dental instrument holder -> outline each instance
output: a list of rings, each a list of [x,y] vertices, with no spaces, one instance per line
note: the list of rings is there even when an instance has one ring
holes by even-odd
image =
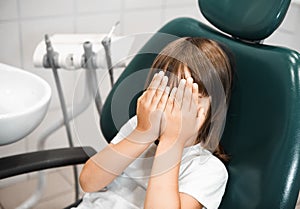
[[[92,43],[90,42],[84,42],[83,46],[84,48],[84,53],[83,58],[84,56],[84,62],[83,67],[89,70],[91,70],[92,75],[91,80],[93,89],[93,93],[95,96],[95,103],[99,116],[100,117],[102,109],[102,102],[98,88],[98,83],[96,71],[97,67],[94,61],[95,55],[95,54],[92,49]]]
[[[113,69],[112,65],[111,54],[111,37],[106,36],[102,41],[103,42],[101,42],[105,50],[105,54],[107,63],[107,67],[109,72],[110,77],[111,87],[113,87],[114,83]]]
[[[110,79],[111,83],[111,87],[113,87],[114,83],[114,78],[113,71],[111,51],[111,39],[112,35],[116,28],[116,26],[121,22],[117,21],[113,26],[108,34],[101,42],[104,48],[105,52],[106,59],[108,71],[109,71]]]
[[[65,101],[61,84],[57,70],[58,68],[55,61],[55,57],[57,57],[57,53],[54,50],[48,35],[46,33],[45,37],[46,51],[47,51],[46,58],[47,63],[52,69],[52,70],[57,88],[58,93],[62,111],[64,120],[64,123],[66,130],[69,145],[72,149],[74,147],[72,138],[71,131],[69,124],[67,112],[66,105]],[[75,199],[77,202],[79,198],[79,194],[78,177],[77,166],[73,164],[73,169],[75,184]]]

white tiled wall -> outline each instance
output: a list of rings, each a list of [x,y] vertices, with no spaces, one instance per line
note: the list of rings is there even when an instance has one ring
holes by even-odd
[[[8,20],[17,19],[18,15],[17,2],[17,0],[1,0],[0,3],[1,12],[0,15],[0,20]]]
[[[1,50],[0,57],[0,62],[8,63],[18,67],[21,67],[22,60],[21,53],[20,49],[21,49],[19,26],[18,22],[14,21],[9,22],[7,21],[2,22],[0,21],[0,50]]]
[[[284,46],[295,50],[299,52],[300,50],[300,38],[299,40],[300,34],[300,28],[298,27],[300,16],[300,1],[297,0],[295,1],[292,0],[287,14],[284,20],[278,29],[267,39],[265,43],[276,45]]]
[[[59,16],[72,15],[74,11],[74,4],[73,0],[50,0],[52,1],[46,0],[20,0],[18,1],[20,8],[20,14],[19,14],[21,18],[31,18],[53,16]]]
[[[6,155],[35,150],[38,137],[46,126],[62,114],[58,107],[58,99],[51,71],[49,70],[33,68],[32,57],[36,45],[43,39],[44,34],[65,33],[104,33],[109,31],[111,27],[116,21],[120,20],[120,24],[115,32],[119,35],[127,35],[135,33],[150,32],[154,32],[168,21],[180,16],[192,17],[200,20],[206,22],[203,17],[199,12],[197,0],[83,0],[0,0],[0,62],[16,66],[37,74],[45,79],[52,86],[53,92],[53,96],[49,112],[42,124],[31,134],[24,140],[12,145],[0,147],[0,157]],[[273,34],[266,42],[286,46],[300,51],[300,41],[299,39],[300,29],[295,25],[300,18],[300,7],[299,3],[293,3],[285,21],[278,31]],[[76,126],[72,126],[73,135],[79,138],[78,142],[95,146],[100,147],[104,144],[101,138],[94,109],[91,107],[85,114],[75,121]],[[72,72],[67,72],[61,71],[63,85],[68,104],[71,104],[77,74]],[[59,147],[68,145],[64,129],[61,129],[51,137],[47,143],[47,147]],[[109,88],[108,81],[102,89],[102,95],[107,95]],[[76,134],[77,130],[81,133]]]
[[[110,1],[104,0],[75,0],[75,4],[77,12],[80,14],[87,13],[87,14],[94,13],[109,12],[118,12],[120,13],[123,6],[123,0],[114,0]]]

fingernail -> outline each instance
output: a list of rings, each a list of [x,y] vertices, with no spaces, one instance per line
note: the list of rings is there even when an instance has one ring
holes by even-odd
[[[198,89],[198,84],[197,83],[193,83],[193,88]]]
[[[180,82],[180,83],[185,84],[186,82],[186,80],[185,79],[181,79]]]
[[[161,70],[158,75],[163,76],[164,74],[163,70],[162,72]]]
[[[193,78],[192,77],[188,77],[187,80],[188,83],[193,83]]]
[[[167,81],[168,79],[167,75],[166,77],[165,75],[163,78],[163,81]]]

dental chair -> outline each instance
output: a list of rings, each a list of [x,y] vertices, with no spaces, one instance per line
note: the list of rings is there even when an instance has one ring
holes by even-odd
[[[231,157],[230,162],[226,165],[229,173],[229,181],[220,208],[225,209],[294,209],[296,204],[300,186],[300,65],[300,54],[287,48],[265,45],[261,42],[276,30],[284,18],[290,4],[290,0],[260,0],[256,1],[226,0],[198,0],[199,6],[202,13],[219,31],[211,28],[195,19],[187,18],[178,18],[171,21],[161,28],[158,33],[153,36],[133,59],[121,75],[112,89],[103,106],[100,122],[103,135],[109,143],[124,123],[135,114],[137,99],[143,89],[147,74],[143,69],[149,68],[157,54],[173,38],[162,38],[162,34],[168,34],[175,39],[186,36],[211,38],[226,45],[232,52],[235,59],[235,79],[225,128],[221,142],[226,151]],[[0,176],[2,178],[26,172],[54,167],[83,163],[95,152],[91,147],[56,150],[49,150],[38,153],[31,153],[0,160],[1,167]],[[141,72],[139,79],[129,83],[131,75]],[[31,162],[31,166],[25,161],[18,160],[28,158]],[[31,158],[32,155],[45,156],[41,159],[37,157]],[[18,161],[22,163],[12,166],[10,162],[18,162]],[[36,158],[36,162],[31,161]]]

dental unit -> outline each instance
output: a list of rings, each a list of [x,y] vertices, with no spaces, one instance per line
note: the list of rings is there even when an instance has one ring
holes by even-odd
[[[133,39],[126,39],[126,43],[119,41],[122,37],[117,37],[113,34],[115,29],[119,22],[117,22],[112,28],[108,34],[56,34],[51,36],[45,35],[44,40],[39,43],[35,50],[33,57],[33,62],[35,67],[40,67],[52,69],[53,74],[58,94],[62,112],[62,116],[48,126],[38,138],[38,150],[43,150],[48,137],[64,125],[67,135],[68,143],[70,147],[74,147],[74,143],[72,137],[71,130],[69,122],[77,117],[87,109],[94,98],[96,108],[100,117],[101,113],[102,103],[98,87],[99,83],[96,72],[97,69],[108,70],[110,79],[111,86],[114,86],[114,79],[113,68],[124,68],[126,65],[126,59],[128,52],[126,49],[130,49]],[[85,69],[85,85],[83,95],[78,104],[73,107],[67,107],[60,78],[58,72],[58,68],[71,71]],[[41,170],[38,174],[38,184],[34,193],[17,208],[20,209],[30,208],[36,204],[40,199],[46,185],[45,173]],[[75,200],[77,201],[79,196],[78,177],[77,166],[73,166],[73,170],[75,183]],[[120,42],[125,50],[123,54],[116,55],[111,51],[115,52],[116,47],[120,47]],[[122,59],[124,62],[117,62]]]

